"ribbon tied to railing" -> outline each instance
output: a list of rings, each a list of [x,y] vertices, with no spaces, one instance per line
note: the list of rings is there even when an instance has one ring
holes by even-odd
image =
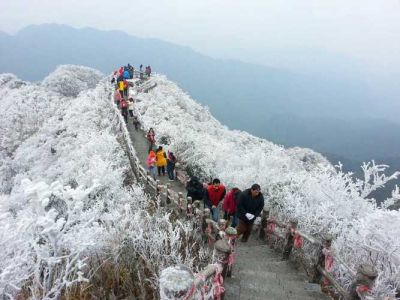
[[[370,292],[370,287],[367,285],[359,285],[356,287],[356,291],[360,298]]]
[[[325,257],[325,269],[327,272],[331,272],[333,268],[334,259],[332,255],[331,250],[326,248],[323,248],[322,251]]]
[[[220,300],[222,297],[225,291],[223,284],[222,267],[220,266],[218,266],[215,274],[213,278],[213,293],[214,299]]]
[[[296,229],[292,228],[291,229],[291,233],[294,239],[294,247],[299,249],[303,247],[303,242],[304,244],[302,236],[300,235]]]
[[[203,285],[201,289],[201,300],[204,300],[204,296],[206,291],[208,288],[205,281],[206,280],[205,276],[201,273],[199,273],[194,276],[200,279],[203,284]],[[196,281],[195,279],[191,288],[187,293],[183,299],[186,300],[190,300],[195,295],[196,291],[196,287],[195,283]]]
[[[268,222],[267,225],[267,233],[270,233],[271,234],[275,231],[276,225],[274,222]]]

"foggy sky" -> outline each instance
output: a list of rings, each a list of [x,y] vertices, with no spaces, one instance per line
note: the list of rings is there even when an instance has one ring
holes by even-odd
[[[252,62],[278,66],[286,61],[279,53],[292,50],[301,49],[338,54],[352,59],[377,71],[400,70],[400,0],[247,0],[150,0],[144,1],[122,0],[115,1],[93,0],[0,0],[0,30],[13,34],[29,24],[57,23],[81,27],[89,26],[100,29],[113,29],[122,30],[137,36],[157,38],[188,46],[203,53],[216,57],[234,58]],[[290,58],[286,63],[291,64]]]

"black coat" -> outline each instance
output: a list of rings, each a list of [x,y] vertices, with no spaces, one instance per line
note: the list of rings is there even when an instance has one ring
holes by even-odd
[[[193,177],[187,184],[186,188],[187,190],[187,197],[192,197],[193,202],[194,201],[197,200],[201,200],[203,199],[204,191],[203,184],[195,177]]]
[[[247,223],[252,223],[255,221],[256,217],[258,217],[263,209],[264,205],[264,197],[262,193],[260,193],[257,197],[253,198],[251,195],[251,193],[250,189],[246,189],[239,195],[239,199],[237,208],[238,218],[244,222]],[[255,216],[252,220],[248,220],[246,216],[244,214],[249,213],[254,215]]]

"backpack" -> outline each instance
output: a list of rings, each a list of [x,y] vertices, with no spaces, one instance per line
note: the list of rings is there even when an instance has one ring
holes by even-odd
[[[122,102],[121,100],[121,108],[127,108],[127,103],[124,99]]]

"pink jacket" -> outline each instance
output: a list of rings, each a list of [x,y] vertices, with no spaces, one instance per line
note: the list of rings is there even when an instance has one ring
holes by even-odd
[[[148,167],[150,167],[155,166],[156,160],[156,156],[154,155],[149,154],[146,160],[146,163]]]
[[[121,99],[121,93],[120,95],[119,91],[115,91],[114,94],[114,100],[116,101],[120,101]]]

